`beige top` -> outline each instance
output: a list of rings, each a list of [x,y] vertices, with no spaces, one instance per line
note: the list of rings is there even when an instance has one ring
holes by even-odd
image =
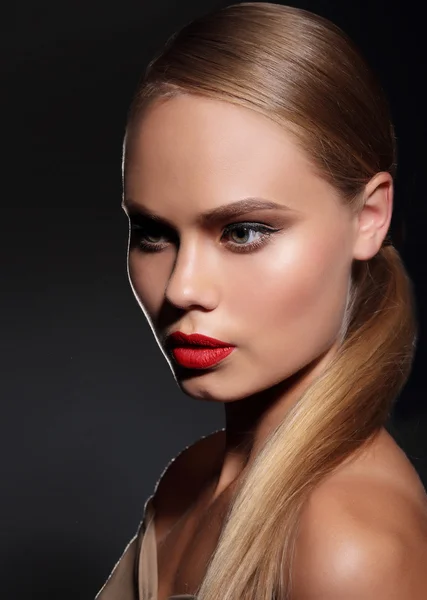
[[[158,600],[158,579],[157,548],[154,524],[154,510],[152,501],[160,483],[173,462],[182,454],[203,440],[225,430],[220,429],[207,436],[203,436],[194,443],[185,448],[169,462],[155,486],[153,494],[146,501],[143,513],[143,518],[134,537],[130,541],[106,582],[96,596],[95,600]],[[194,595],[183,594],[170,596],[168,600],[198,600]]]

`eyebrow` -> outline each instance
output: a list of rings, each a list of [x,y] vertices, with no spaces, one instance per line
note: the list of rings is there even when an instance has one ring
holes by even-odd
[[[213,225],[224,220],[257,210],[279,210],[291,212],[295,210],[285,205],[260,198],[249,197],[244,199],[220,206],[200,214],[197,218],[197,223],[205,226]],[[142,214],[155,221],[161,223],[165,223],[172,227],[174,226],[166,219],[161,217],[134,203],[130,198],[122,201],[121,207],[129,214]]]

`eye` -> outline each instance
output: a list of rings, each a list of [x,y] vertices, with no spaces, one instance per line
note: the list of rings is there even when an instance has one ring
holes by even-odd
[[[270,236],[278,230],[259,223],[249,223],[237,223],[229,225],[225,228],[223,235],[229,235],[232,239],[232,243],[225,244],[232,247],[232,251],[237,252],[250,252],[266,244]],[[258,236],[251,240],[251,233],[258,234]]]
[[[131,219],[130,222],[130,242],[132,246],[137,246],[140,251],[147,252],[156,252],[164,248],[167,243],[161,242],[161,238],[165,238],[164,234],[161,226],[155,223],[139,223]]]
[[[240,222],[231,224],[225,227],[221,236],[221,240],[228,237],[230,241],[226,241],[224,245],[233,252],[248,252],[253,251],[267,243],[270,236],[279,230],[270,227],[260,223],[244,222]],[[169,242],[178,236],[173,233],[168,233],[163,226],[151,222],[143,224],[130,220],[130,226],[131,244],[138,247],[141,252],[148,253],[158,252],[166,248]]]

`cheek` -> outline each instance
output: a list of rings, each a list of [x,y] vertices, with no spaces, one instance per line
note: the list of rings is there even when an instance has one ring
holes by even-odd
[[[276,247],[273,257],[264,260],[251,272],[251,284],[248,279],[248,273],[241,273],[234,281],[234,292],[245,290],[244,294],[236,295],[239,304],[236,318],[244,319],[249,325],[269,332],[267,343],[275,334],[295,345],[296,339],[307,340],[310,344],[316,339],[327,343],[334,337],[342,322],[350,270],[345,253],[337,254],[337,249],[326,243],[317,242],[316,244],[288,246],[282,252]]]
[[[143,308],[152,319],[157,314],[163,301],[164,293],[164,288],[162,285],[162,280],[156,267],[153,263],[145,265],[141,264],[141,257],[130,254],[128,261],[128,270],[129,280],[133,291],[137,299]]]

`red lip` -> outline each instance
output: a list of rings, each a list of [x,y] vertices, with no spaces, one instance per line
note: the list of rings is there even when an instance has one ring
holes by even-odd
[[[234,347],[218,347],[214,348],[208,347],[203,348],[199,347],[185,347],[181,346],[173,349],[172,352],[175,361],[184,367],[192,369],[203,369],[211,367],[226,358],[234,349]]]
[[[187,368],[196,369],[203,369],[211,367],[221,361],[232,352],[235,346],[217,339],[197,333],[188,335],[178,331],[171,334],[167,339],[167,343],[172,350],[172,354],[176,362]]]
[[[234,347],[232,344],[204,335],[196,333],[188,335],[180,331],[176,331],[167,338],[168,343],[172,348],[190,346],[217,348],[225,348]]]

